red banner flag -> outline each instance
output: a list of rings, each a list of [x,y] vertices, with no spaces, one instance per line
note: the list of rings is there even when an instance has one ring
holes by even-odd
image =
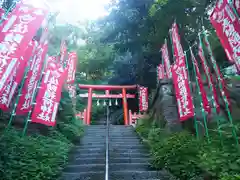
[[[240,70],[240,47],[239,49],[240,41],[240,24],[238,19],[234,13],[233,10],[228,3],[227,0],[219,0],[216,5],[215,9],[214,10],[210,16],[210,20],[213,26],[216,30],[216,32],[223,46],[228,58],[230,61],[235,63],[238,70]]]
[[[165,77],[164,69],[164,65],[163,64],[159,64],[157,67],[158,71],[158,80],[164,79]]]
[[[233,7],[235,8],[237,13],[240,14],[240,0],[234,0],[232,1],[233,3]]]
[[[164,61],[164,66],[166,70],[166,77],[168,78],[172,78],[171,68],[171,64],[170,63],[168,50],[167,45],[166,39],[165,38],[165,42],[161,49],[162,55],[162,57]]]
[[[5,111],[8,110],[10,103],[18,85],[21,81],[23,77],[25,69],[26,69],[27,63],[29,63],[29,60],[32,54],[33,49],[34,45],[34,42],[31,42],[28,47],[26,51],[22,61],[19,61],[17,66],[14,69],[13,74],[12,74],[9,82],[4,88],[3,92],[0,97],[0,108]]]
[[[68,74],[67,77],[67,83],[74,83],[75,79],[76,68],[77,60],[77,56],[76,52],[73,52],[69,53],[67,65]]]
[[[64,63],[67,52],[66,42],[63,40],[61,44],[60,51],[60,64],[63,65],[64,65]]]
[[[201,76],[200,70],[199,69],[198,64],[194,55],[191,49],[190,50],[191,56],[195,67],[196,73],[196,78],[199,86],[200,94],[201,98],[202,96],[202,105],[205,111],[209,113],[210,115],[211,111],[211,107],[208,100],[206,91],[205,91],[203,82]]]
[[[33,54],[33,52],[37,46],[37,42],[33,40],[29,43],[29,44],[27,48],[23,57],[22,61],[19,62],[19,65],[17,69],[17,73],[16,82],[19,83],[22,81],[25,69],[30,59]]]
[[[223,89],[220,89],[221,96],[225,103],[229,104],[228,105],[230,109],[231,105],[231,103],[229,97],[223,77],[222,73],[220,71],[219,67],[216,62],[213,56],[210,52],[212,52],[210,44],[204,40],[204,42],[211,56],[211,61],[214,68],[215,73],[216,75],[216,79],[219,85],[219,89],[221,84],[222,88]],[[224,95],[226,98],[226,102],[225,101]],[[219,78],[218,76],[219,74]]]
[[[14,80],[16,76],[17,73],[16,72],[17,68],[15,68],[12,75],[11,76],[9,83],[4,87],[2,93],[0,97],[0,109],[5,110],[3,111],[7,111],[10,104],[12,98],[17,87],[17,85]]]
[[[54,126],[56,123],[56,116],[59,103],[61,96],[61,92],[63,84],[65,80],[65,74],[66,74],[63,68],[59,68],[59,66],[54,62],[50,62],[48,65],[41,83],[41,89],[38,93],[36,100],[37,104],[34,108],[32,115],[32,122],[44,124],[48,126]]]
[[[21,57],[24,55],[26,48],[40,26],[47,12],[43,9],[35,8],[24,1],[25,2],[18,3],[16,7],[9,16],[7,21],[4,21],[0,28],[0,59],[1,57],[0,66],[0,92],[2,92],[3,88],[9,81],[10,77],[18,63],[18,61],[21,61]]]
[[[140,86],[138,92],[139,90],[139,109],[142,113],[142,111],[147,111],[148,109],[148,89],[149,88],[145,87]]]
[[[20,97],[18,105],[16,111],[17,114],[23,114],[27,113],[31,110],[32,106],[34,92],[36,91],[37,85],[38,80],[40,79],[42,67],[44,62],[48,47],[47,43],[43,45],[39,45],[39,46],[36,51],[36,53],[33,58],[31,64],[30,69],[27,76],[29,77],[27,78],[23,88],[21,97]]]
[[[210,79],[210,82],[207,77],[208,86],[209,88],[212,87],[213,99],[216,109],[217,113],[221,112],[220,111],[220,107],[219,103],[216,89],[213,81],[213,77],[212,77],[210,69],[207,64],[205,58],[203,54],[203,50],[201,46],[199,44],[199,49],[198,54],[200,58],[202,66],[204,70],[205,76],[208,77],[209,75]]]
[[[178,110],[181,122],[182,121],[184,121],[194,116],[194,108],[190,89],[189,85],[189,81],[186,69],[185,58],[183,50],[180,41],[180,37],[178,33],[178,28],[176,23],[175,22],[172,26],[172,38],[173,44],[174,54],[176,61],[174,65],[172,67],[172,76],[175,89],[177,103],[178,105]]]

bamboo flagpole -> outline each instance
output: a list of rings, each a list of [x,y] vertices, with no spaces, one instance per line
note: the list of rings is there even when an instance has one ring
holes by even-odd
[[[216,99],[214,98],[218,98],[214,96],[215,91],[214,93],[213,89],[212,78],[209,76],[211,76],[210,73],[209,68],[207,64],[207,61],[206,61],[203,49],[202,41],[201,37],[201,33],[198,33],[199,45],[201,49],[201,56],[200,54],[198,55],[202,57],[200,57],[202,61],[202,65],[204,69],[205,73],[206,77],[207,75],[208,84],[210,88],[210,90],[212,94],[211,99],[213,100],[211,100],[213,108],[215,114],[217,114],[217,103],[218,103]],[[220,127],[221,122],[220,121],[217,117],[218,132],[220,137],[221,143],[223,146],[223,142],[222,133]]]
[[[20,84],[20,88],[19,88],[17,96],[14,104],[13,107],[11,114],[10,119],[9,121],[6,129],[9,129],[16,115],[16,111],[19,100],[22,95],[22,92],[26,79],[29,77],[27,76],[31,66],[31,63],[33,59],[33,57],[31,57],[27,64],[27,66],[24,73],[23,79]],[[34,41],[35,43],[34,48],[32,52],[32,56],[35,53],[36,49],[36,48],[38,45],[39,44],[35,41]]]
[[[208,127],[207,124],[206,114],[203,104],[203,100],[202,93],[200,88],[199,79],[197,78],[201,78],[197,76],[200,75],[196,73],[200,71],[198,70],[197,72],[198,65],[193,53],[191,47],[188,48],[190,48],[190,52],[192,61],[193,69],[194,74],[197,88],[198,93],[198,97],[200,101],[200,108],[202,113],[204,124],[204,126],[208,142],[210,142],[209,133]],[[184,56],[188,57],[186,55]],[[187,62],[187,57],[186,59]]]
[[[214,69],[216,76],[217,74],[217,78],[219,89],[220,87],[221,94],[225,103],[225,108],[226,108],[229,121],[232,128],[232,133],[234,138],[235,138],[236,143],[237,147],[239,144],[237,135],[235,127],[233,123],[233,121],[229,107],[228,101],[225,92],[224,94],[223,86],[221,81],[221,77],[219,73],[220,73],[218,68],[216,64],[216,61],[213,55],[212,49],[211,49],[209,41],[206,33],[205,28],[206,27],[202,26],[204,38],[207,48],[208,52],[210,55],[210,59]]]
[[[194,100],[193,95],[194,92],[190,77],[188,62],[188,57],[187,59],[186,50],[184,53],[185,58],[186,68],[188,76],[189,81],[188,82],[189,85],[191,89],[191,93],[192,97],[191,97],[193,102],[194,108],[194,121],[196,132],[196,136],[198,140],[199,138],[199,129],[197,120],[196,115],[196,104]]]
[[[41,74],[39,79],[37,81],[37,86],[33,92],[32,105],[31,110],[29,111],[27,116],[25,120],[24,128],[22,133],[23,137],[25,135],[27,130],[28,124],[30,122],[30,118],[34,107],[36,103],[35,100],[36,100],[36,96],[39,90],[40,89],[41,89],[40,85],[41,86],[42,77],[43,77],[47,62],[48,58],[48,56],[47,54],[44,58],[43,65],[41,70]]]
[[[190,75],[188,69],[188,63],[186,55],[186,52],[184,52],[186,67],[188,79],[188,83],[190,87],[191,91],[191,96],[193,93],[193,89],[190,79]],[[194,123],[196,132],[196,136],[198,140],[199,138],[199,130],[197,121],[196,116],[195,109],[194,111],[194,117],[193,115]],[[173,59],[174,63],[176,62],[176,58],[174,54],[174,50],[172,37],[171,33],[172,35],[172,29],[170,29],[169,33],[171,46],[172,48]],[[191,99],[193,102],[194,110],[195,108],[195,103],[192,95]]]

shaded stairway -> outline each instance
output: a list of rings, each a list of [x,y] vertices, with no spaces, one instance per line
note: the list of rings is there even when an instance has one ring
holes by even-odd
[[[109,164],[110,180],[169,180],[173,179],[167,172],[163,171],[156,171],[151,168],[149,162],[150,156],[147,150],[141,142],[139,138],[134,130],[132,126],[111,125],[109,135],[110,142],[109,143]]]
[[[129,126],[114,125],[110,125],[109,132],[109,180],[169,180],[172,178],[166,172],[162,171],[155,171],[151,169],[148,162],[149,158],[149,155],[147,151],[141,143],[137,135],[134,131],[133,127]],[[62,180],[105,180],[105,144],[106,126],[98,125],[93,125],[85,128],[85,136],[81,140],[81,145],[76,147],[71,163],[66,167],[63,173]]]
[[[102,125],[93,125],[85,127],[85,130],[84,135],[81,139],[80,142],[81,142],[79,146],[76,146],[74,151],[72,152],[69,165],[64,169],[61,180],[104,180],[105,174],[105,148],[106,126]]]

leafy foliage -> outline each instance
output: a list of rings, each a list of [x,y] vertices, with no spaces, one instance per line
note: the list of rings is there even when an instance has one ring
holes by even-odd
[[[136,130],[145,141],[150,149],[152,157],[152,165],[156,168],[166,168],[172,173],[181,179],[192,179],[196,178],[200,176],[204,178],[209,178],[213,179],[215,178],[223,180],[235,180],[239,179],[240,169],[240,165],[239,161],[240,157],[238,150],[237,150],[233,140],[226,137],[223,140],[224,144],[223,148],[221,145],[218,134],[214,133],[211,133],[211,143],[206,142],[204,138],[199,140],[196,139],[193,135],[188,132],[184,131],[179,133],[172,134],[168,134],[162,129],[153,126],[149,126],[149,119],[144,121],[137,126]]]
[[[10,130],[1,137],[0,147],[1,151],[1,158],[0,165],[1,169],[0,173],[1,179],[8,180],[17,179],[21,180],[26,179],[40,180],[41,179],[52,179],[58,175],[62,167],[66,164],[68,157],[68,152],[71,146],[71,142],[66,139],[62,134],[54,130],[51,135],[47,137],[40,135],[34,135],[21,137],[21,133],[20,133],[15,130]]]
[[[95,124],[97,120],[98,120],[103,117],[104,113],[105,115],[106,107],[100,106],[96,106],[98,105],[93,104],[92,109],[92,115],[91,118],[92,118],[91,122],[92,120],[91,124]]]
[[[15,179],[22,180],[30,179],[33,180],[47,180],[56,179],[59,175],[62,169],[66,164],[68,160],[68,154],[75,141],[79,139],[83,132],[83,128],[81,124],[75,119],[75,115],[72,107],[72,103],[70,98],[67,92],[63,90],[60,106],[57,116],[57,126],[54,128],[49,128],[47,134],[43,135],[38,134],[34,131],[31,132],[31,135],[22,136],[22,132],[13,128],[5,132],[2,132],[0,143],[0,154],[1,158],[0,165],[0,179],[9,180]],[[45,132],[46,128],[43,129]]]

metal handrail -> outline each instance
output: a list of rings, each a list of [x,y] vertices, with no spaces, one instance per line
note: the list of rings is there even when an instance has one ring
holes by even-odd
[[[109,178],[109,105],[107,105],[107,120],[106,124],[107,122],[106,127],[106,151],[105,155],[106,153],[106,157],[105,172],[105,180],[108,180]]]

